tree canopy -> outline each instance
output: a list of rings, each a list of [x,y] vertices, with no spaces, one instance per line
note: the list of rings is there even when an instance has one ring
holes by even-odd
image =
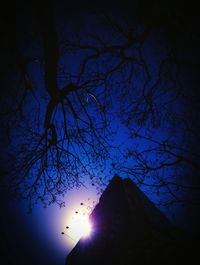
[[[200,152],[198,144],[199,140],[200,115],[198,86],[199,82],[199,36],[197,32],[195,15],[189,20],[189,11],[169,1],[163,5],[155,1],[150,2],[138,1],[132,9],[127,6],[110,5],[106,8],[98,5],[85,8],[67,4],[63,1],[51,1],[45,5],[33,0],[29,5],[21,1],[15,12],[16,20],[7,24],[3,40],[2,57],[2,91],[0,116],[2,132],[2,181],[10,186],[15,195],[28,200],[31,206],[39,200],[45,205],[57,202],[61,207],[65,204],[61,198],[67,190],[84,185],[84,179],[89,178],[93,184],[99,187],[106,181],[106,176],[115,172],[123,176],[129,176],[139,185],[150,187],[158,196],[162,194],[160,203],[167,205],[175,203],[188,203],[199,205],[199,162]]]

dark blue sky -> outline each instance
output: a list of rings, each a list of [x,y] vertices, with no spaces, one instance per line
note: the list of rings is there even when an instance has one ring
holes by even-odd
[[[67,107],[67,125],[74,145],[70,146],[67,161],[67,156],[63,156],[62,165],[68,162],[68,171],[61,170],[61,176],[66,180],[67,190],[61,185],[62,192],[66,206],[60,209],[57,204],[48,204],[52,199],[50,193],[44,196],[47,208],[40,198],[45,186],[45,181],[38,182],[37,192],[25,202],[15,201],[7,190],[12,187],[13,162],[12,153],[34,145],[38,135],[32,131],[42,134],[44,129],[45,110],[47,109],[49,97],[47,90],[48,83],[47,76],[53,77],[45,66],[45,47],[54,48],[52,43],[43,43],[41,24],[46,23],[46,29],[52,23],[40,18],[43,11],[49,12],[48,6],[41,8],[36,16],[35,7],[41,7],[38,3],[20,1],[16,8],[16,21],[9,20],[14,14],[8,9],[8,15],[3,21],[2,28],[4,33],[3,46],[1,52],[3,75],[1,79],[2,88],[1,99],[1,163],[2,177],[7,172],[6,181],[1,184],[0,196],[1,228],[2,232],[1,241],[5,257],[21,264],[63,265],[65,257],[72,247],[67,239],[60,234],[70,220],[72,212],[79,210],[81,202],[94,206],[103,190],[115,172],[124,177],[130,177],[136,182],[152,201],[158,204],[172,222],[199,236],[199,219],[198,215],[199,199],[199,175],[198,171],[199,153],[199,139],[198,132],[200,128],[199,98],[199,37],[197,31],[197,20],[193,9],[189,10],[180,2],[164,1],[162,6],[158,1],[135,1],[133,6],[129,1],[83,1],[76,1],[72,3],[64,1],[53,1],[54,30],[50,35],[55,33],[59,50],[57,84],[60,90],[70,83],[84,84],[84,89],[80,95],[96,126],[103,126],[105,109],[107,114],[108,129],[99,133],[102,140],[107,140],[107,144],[112,146],[107,154],[92,133],[88,135],[87,115],[76,97],[70,93],[69,100],[75,103],[75,110],[80,116],[80,126],[84,132],[85,142],[84,149],[78,140],[73,108]],[[51,120],[57,127],[58,137],[62,138],[64,120],[61,105],[53,113]],[[19,185],[19,192],[27,195],[39,167],[37,162],[26,180]],[[46,176],[57,176],[54,164],[56,160],[56,150],[54,154]],[[15,106],[23,96],[25,90],[25,97],[22,114],[18,116]],[[144,34],[145,40],[140,47],[140,42],[131,45],[131,33],[136,39]],[[32,214],[26,214],[30,200],[38,203],[33,208]],[[79,157],[78,172],[73,157],[69,155],[70,151]],[[101,154],[94,157],[93,148],[87,143],[91,141]],[[6,119],[2,114],[8,109],[15,109]],[[16,162],[21,163],[25,157],[19,152]],[[92,58],[99,50],[101,54],[94,59],[84,61],[87,56]],[[53,139],[53,131],[49,129],[48,140]],[[85,185],[78,189],[80,183],[76,182],[76,176]],[[170,183],[169,188],[161,184],[167,181]],[[89,168],[90,174],[86,171],[82,163]],[[49,187],[53,186],[49,177]],[[16,121],[21,119],[20,127]],[[159,191],[155,185],[161,185]],[[85,61],[85,69],[81,68]],[[78,77],[82,69],[82,77]],[[89,155],[85,157],[85,150]],[[181,184],[178,189],[176,183]],[[3,185],[8,183],[8,188]]]

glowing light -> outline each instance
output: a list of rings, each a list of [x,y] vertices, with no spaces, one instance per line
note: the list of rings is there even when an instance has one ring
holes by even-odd
[[[92,229],[92,228],[88,215],[84,214],[83,214],[76,212],[72,218],[70,222],[68,227],[68,231],[67,231],[69,236],[75,241],[77,241],[81,238],[86,238],[90,236]]]

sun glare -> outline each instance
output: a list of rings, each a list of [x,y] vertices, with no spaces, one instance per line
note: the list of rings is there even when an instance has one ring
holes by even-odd
[[[69,224],[69,228],[68,231],[70,238],[71,238],[75,241],[77,241],[81,238],[87,238],[90,234],[92,229],[90,221],[88,215],[84,214],[83,214],[76,212],[74,216],[72,218]]]

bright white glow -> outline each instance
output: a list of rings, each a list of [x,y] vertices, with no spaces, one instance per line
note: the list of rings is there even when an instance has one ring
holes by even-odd
[[[70,236],[74,241],[78,241],[79,239],[83,237],[84,238],[88,237],[90,234],[92,229],[91,224],[89,220],[89,219],[88,215],[79,213],[76,213],[72,218],[69,224],[69,227],[68,232]]]

